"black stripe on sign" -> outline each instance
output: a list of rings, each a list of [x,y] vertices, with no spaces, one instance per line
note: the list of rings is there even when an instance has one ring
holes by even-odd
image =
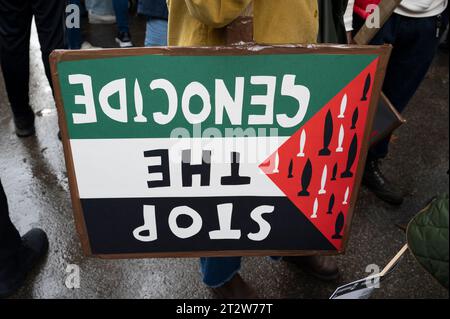
[[[93,254],[119,254],[210,251],[249,250],[337,250],[298,209],[285,197],[212,197],[208,198],[156,198],[134,199],[82,199],[84,214]],[[177,206],[188,206],[198,212],[202,218],[203,224],[202,230],[196,235],[187,239],[181,239],[175,236],[170,229],[168,222],[169,213]],[[232,229],[241,229],[241,238],[237,240],[211,240],[208,232],[219,229],[216,205],[233,203]],[[155,242],[139,242],[133,235],[133,230],[143,225],[143,205],[155,205],[158,238]],[[259,232],[259,225],[250,217],[250,213],[257,207],[262,205],[270,205],[275,207],[274,213],[262,215],[271,225],[271,232],[265,240],[258,242],[250,240],[246,235]],[[179,216],[178,223],[180,227],[188,227],[192,222],[192,218],[185,216]]]

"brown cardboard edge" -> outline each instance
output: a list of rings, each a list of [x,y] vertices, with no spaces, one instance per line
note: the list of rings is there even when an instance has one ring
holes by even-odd
[[[380,98],[383,99],[383,100],[397,118],[398,120],[401,124],[404,124],[408,121],[401,115],[403,114],[399,113],[395,107],[386,95],[382,92]]]
[[[61,52],[55,51],[50,55],[50,64],[54,93],[58,116],[58,120],[63,146],[66,167],[69,183],[71,199],[76,228],[81,242],[82,249],[85,255],[92,256],[92,253],[88,236],[87,229],[82,209],[75,172],[71,147],[68,137],[68,131],[65,118],[64,105],[62,98],[61,89],[58,74],[57,65],[64,55]]]
[[[375,145],[382,140],[387,137],[391,134],[397,129],[403,125],[407,123],[407,121],[396,109],[384,93],[382,92],[380,96],[380,99],[384,100],[384,102],[397,119],[397,122],[391,125],[388,129],[383,132],[383,134],[378,134],[375,138],[371,140],[371,146]]]
[[[325,251],[318,251],[282,250],[249,250],[247,251],[231,250],[229,251],[208,251],[202,252],[202,251],[174,253],[169,252],[167,253],[147,253],[113,254],[96,254],[91,256],[93,257],[107,260],[122,259],[130,259],[153,258],[190,258],[213,257],[232,257],[241,256],[248,257],[287,256],[309,256],[313,255],[334,256],[341,254],[338,250]]]
[[[76,227],[80,238],[84,254],[90,257],[105,259],[169,258],[221,257],[242,256],[298,256],[321,255],[336,255],[345,253],[350,233],[354,210],[358,196],[369,145],[376,109],[379,99],[392,46],[388,45],[376,46],[344,45],[294,45],[272,46],[244,46],[222,47],[163,47],[119,49],[85,50],[78,51],[56,50],[50,56],[52,76],[55,92],[55,96],[58,113],[58,117],[62,138]],[[355,186],[352,196],[345,226],[341,250],[321,251],[310,250],[306,251],[279,250],[243,251],[215,251],[152,253],[120,254],[93,254],[88,236],[87,229],[82,210],[76,178],[71,147],[68,137],[68,132],[57,69],[58,62],[92,59],[103,59],[107,58],[141,56],[149,54],[156,54],[174,56],[188,55],[193,56],[215,55],[219,56],[236,55],[292,54],[352,54],[373,54],[379,56],[379,61],[373,85],[372,99],[362,146],[361,157],[356,175]]]
[[[349,54],[353,53],[364,54],[377,54],[382,46],[348,45],[283,45],[275,46],[253,45],[238,45],[236,46],[212,47],[162,47],[140,48],[116,49],[84,50],[57,50],[52,53],[53,58],[56,59],[57,63],[62,62],[83,60],[90,59],[102,59],[120,57],[127,57],[151,55],[185,56],[195,56],[216,55],[220,56],[235,55],[253,55],[276,54],[312,54],[316,53],[325,54]]]

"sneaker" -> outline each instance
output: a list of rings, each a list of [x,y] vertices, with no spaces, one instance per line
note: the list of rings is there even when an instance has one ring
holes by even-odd
[[[24,138],[32,136],[35,134],[35,124],[34,126],[35,117],[34,113],[31,112],[29,116],[20,117],[16,117],[14,118],[15,130],[16,135],[20,138]]]
[[[4,265],[0,265],[0,298],[6,298],[12,295],[20,289],[24,284],[27,276],[30,272],[47,253],[49,245],[47,236],[44,231],[37,229],[33,229],[22,237],[22,247],[15,257],[9,261],[9,264]]]
[[[90,25],[91,24],[112,24],[116,23],[116,16],[112,15],[98,15],[94,13],[91,11],[89,11],[88,16]]]
[[[119,32],[119,33],[115,40],[119,44],[120,48],[124,48],[133,47],[133,44],[131,40],[131,36],[129,32]]]
[[[86,41],[84,42],[83,42],[81,46],[81,50],[98,50],[103,48],[95,46],[94,46],[90,43]]]
[[[380,168],[379,160],[372,159],[368,159],[365,169],[363,181],[363,184],[369,188],[377,197],[386,202],[392,205],[398,206],[402,205],[404,200],[404,196],[400,190],[385,178]]]

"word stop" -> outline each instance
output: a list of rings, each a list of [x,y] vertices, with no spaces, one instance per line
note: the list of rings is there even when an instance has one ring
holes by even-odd
[[[181,239],[187,239],[196,236],[203,228],[203,221],[201,215],[196,211],[188,206],[181,206],[173,208],[168,218],[168,224],[171,231],[175,236]],[[212,240],[238,240],[242,238],[241,230],[237,229],[232,229],[233,204],[229,203],[225,204],[217,205],[217,212],[219,225],[219,229],[209,231],[209,238]],[[158,240],[158,233],[156,217],[156,207],[152,205],[146,205],[143,209],[144,224],[133,231],[133,237],[142,242],[152,242]],[[268,237],[271,231],[271,226],[263,217],[264,214],[270,214],[274,212],[274,206],[267,206],[263,205],[255,208],[250,214],[251,219],[259,226],[259,231],[255,233],[251,233],[247,234],[248,239],[255,241],[263,241]],[[189,226],[183,227],[179,225],[178,221],[181,216],[190,218],[192,220]]]

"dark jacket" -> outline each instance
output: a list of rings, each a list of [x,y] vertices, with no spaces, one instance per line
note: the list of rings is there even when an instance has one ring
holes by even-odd
[[[168,20],[168,10],[166,0],[139,0],[139,2],[138,13],[146,16],[150,18]]]

